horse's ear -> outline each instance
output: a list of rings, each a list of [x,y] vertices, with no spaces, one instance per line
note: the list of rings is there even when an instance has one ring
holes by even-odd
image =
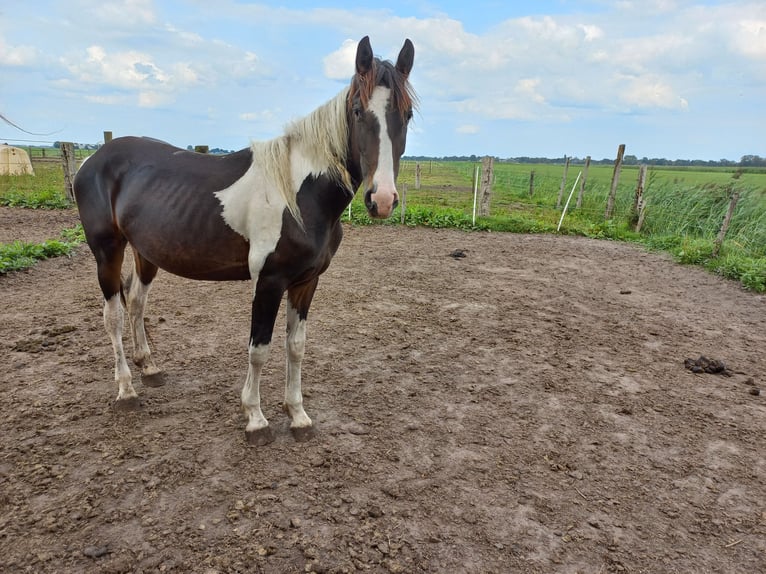
[[[359,76],[365,76],[371,71],[373,63],[373,53],[368,35],[361,39],[358,45],[356,57],[356,71]]]
[[[397,59],[396,68],[405,78],[407,78],[413,66],[414,58],[414,44],[408,39],[406,39]]]

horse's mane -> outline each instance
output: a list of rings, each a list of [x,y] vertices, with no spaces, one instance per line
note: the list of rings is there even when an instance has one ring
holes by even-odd
[[[297,188],[292,180],[290,160],[290,150],[294,147],[299,147],[310,163],[318,172],[324,172],[331,178],[353,192],[350,174],[346,168],[348,145],[348,115],[352,100],[358,96],[366,107],[376,85],[384,85],[392,90],[392,105],[404,116],[411,112],[417,101],[415,94],[406,78],[395,72],[392,63],[374,58],[372,73],[366,76],[355,76],[350,85],[333,98],[306,116],[288,124],[283,135],[272,140],[252,143],[253,160],[275,181],[291,215],[300,223],[302,222],[297,204]]]

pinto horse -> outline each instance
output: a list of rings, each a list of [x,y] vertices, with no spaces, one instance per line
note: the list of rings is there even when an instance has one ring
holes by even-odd
[[[252,279],[254,289],[248,354],[249,365],[240,400],[247,419],[246,437],[252,444],[263,445],[274,440],[269,424],[261,410],[259,383],[283,295],[287,291],[287,369],[284,409],[291,418],[291,432],[297,441],[312,437],[313,423],[304,410],[301,387],[301,365],[305,347],[307,314],[320,276],[327,268],[343,237],[340,217],[361,185],[365,204],[371,217],[388,218],[399,200],[395,184],[416,97],[407,78],[413,66],[414,46],[406,39],[395,64],[374,57],[368,36],[357,45],[355,77],[341,93],[302,119],[292,122],[281,137],[223,156],[196,154],[154,139],[125,137],[108,142],[83,165],[75,177],[74,192],[87,242],[96,259],[98,281],[105,300],[104,323],[113,346],[118,392],[114,408],[132,410],[140,406],[122,345],[125,301],[134,344],[134,362],[140,368],[145,386],[162,385],[162,373],[153,360],[144,327],[143,314],[150,286],[159,268],[186,278],[219,281]],[[120,274],[126,245],[131,245],[134,261],[132,275],[123,282]]]

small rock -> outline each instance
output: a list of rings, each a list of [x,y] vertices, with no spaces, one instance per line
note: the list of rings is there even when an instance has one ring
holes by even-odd
[[[749,394],[753,395],[754,396],[759,396],[760,394],[760,390],[758,387],[754,387],[749,390]]]
[[[301,519],[297,517],[294,517],[290,519],[290,526],[294,528],[300,528],[303,524]]]
[[[82,552],[85,556],[96,559],[105,556],[111,552],[107,544],[103,546],[89,546],[85,548]]]

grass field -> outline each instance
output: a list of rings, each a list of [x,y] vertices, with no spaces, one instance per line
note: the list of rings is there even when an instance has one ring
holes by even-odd
[[[766,293],[766,171],[754,170],[739,174],[731,168],[705,169],[651,168],[648,175],[644,195],[647,205],[641,233],[634,232],[635,215],[633,208],[638,169],[632,166],[623,166],[612,218],[606,221],[604,214],[613,171],[613,166],[590,165],[581,207],[575,207],[577,189],[561,226],[560,233],[639,242],[651,248],[668,251],[683,263],[701,265],[714,272],[740,281],[750,289]],[[563,212],[557,205],[562,182],[563,165],[495,163],[490,216],[473,219],[473,180],[476,163],[421,161],[420,189],[415,189],[416,161],[403,161],[400,169],[399,188],[407,197],[405,224],[480,230],[538,233],[555,233]],[[63,170],[58,162],[34,161],[36,176],[0,176],[0,205],[54,209],[70,206],[63,193]],[[715,242],[734,191],[740,196],[727,236],[718,254],[714,256]],[[359,224],[372,224],[362,203],[361,194],[357,194],[351,206],[352,222]],[[563,206],[582,166],[570,165],[562,199]],[[382,224],[395,225],[401,221],[401,212],[399,207],[391,219]],[[530,175],[534,170],[534,189],[530,197]]]

